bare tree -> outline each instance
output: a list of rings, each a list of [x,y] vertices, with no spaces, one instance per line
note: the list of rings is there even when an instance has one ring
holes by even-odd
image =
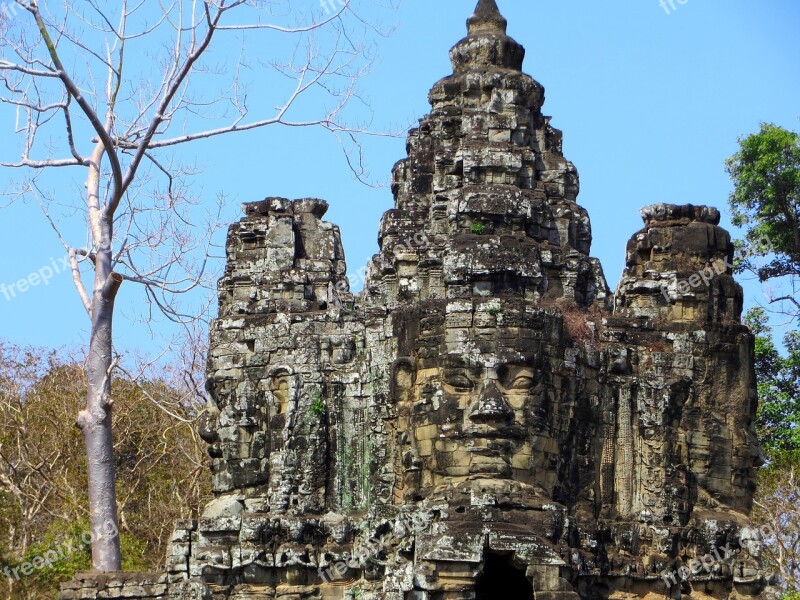
[[[800,482],[797,471],[797,457],[773,463],[760,474],[759,487],[753,518],[758,525],[766,526],[765,530],[771,532],[766,538],[765,557],[768,566],[772,567],[781,577],[785,589],[796,596],[800,593]]]
[[[357,96],[356,83],[370,63],[364,42],[365,25],[346,0],[301,17],[294,12],[291,0],[92,0],[74,1],[14,0],[14,11],[6,11],[0,22],[0,101],[15,110],[22,158],[2,166],[27,170],[31,175],[21,183],[19,192],[36,197],[67,250],[75,286],[91,323],[86,369],[87,400],[76,421],[86,441],[90,521],[97,538],[91,550],[94,568],[107,572],[121,569],[112,426],[112,376],[117,366],[113,344],[113,320],[118,292],[125,281],[142,285],[151,305],[175,321],[186,322],[193,316],[173,299],[204,284],[206,254],[214,226],[213,214],[195,236],[186,172],[167,152],[194,141],[280,124],[296,127],[318,126],[349,139],[364,127],[343,125],[343,112]],[[282,36],[293,36],[289,58],[271,62],[272,73],[280,75],[284,84],[273,86],[280,97],[272,113],[251,115],[242,70],[249,67],[243,51],[231,65],[221,65],[212,50],[228,39],[227,54],[232,46],[244,48],[246,36],[257,36],[258,48],[283,47]],[[42,175],[50,170],[80,168],[85,189],[53,191],[43,184]],[[87,233],[84,244],[69,243],[60,218],[53,216],[53,205],[67,208],[85,221]],[[318,114],[306,116],[310,106]]]

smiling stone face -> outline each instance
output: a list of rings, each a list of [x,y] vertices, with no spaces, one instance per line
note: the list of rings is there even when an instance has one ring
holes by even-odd
[[[552,354],[544,333],[554,331],[550,316],[545,311],[521,312],[509,306],[500,312],[494,307],[478,301],[449,303],[439,314],[428,310],[414,328],[414,318],[409,315],[403,330],[415,339],[400,340],[409,350],[394,368],[395,400],[400,406],[399,413],[407,416],[400,428],[407,427],[406,441],[408,456],[403,462],[407,471],[418,472],[417,484],[423,497],[427,490],[443,485],[455,484],[470,478],[512,479],[531,485],[547,497],[552,497],[559,480],[559,439],[569,434],[569,423],[559,417],[567,407],[554,383],[553,371],[564,361],[550,361]]]
[[[457,355],[446,357],[445,368],[422,371],[417,386],[417,400],[412,419],[413,424],[442,421],[439,433],[432,439],[419,441],[432,451],[426,463],[435,474],[443,476],[460,477],[471,475],[485,475],[510,479],[514,469],[527,470],[529,466],[530,448],[527,432],[532,423],[528,422],[534,411],[534,404],[540,404],[534,368],[523,359],[502,359],[492,356],[481,356],[479,361],[471,362]],[[440,419],[436,413],[441,413],[445,419]]]

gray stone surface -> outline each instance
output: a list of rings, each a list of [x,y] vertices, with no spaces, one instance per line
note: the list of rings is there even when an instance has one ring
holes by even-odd
[[[199,520],[176,523],[164,575],[82,575],[63,588],[62,599],[125,598],[438,600],[484,598],[557,600],[606,598],[767,598],[771,594],[761,569],[759,532],[748,523],[758,458],[752,422],[756,407],[752,334],[741,325],[742,293],[729,268],[733,247],[713,207],[659,204],[642,210],[645,227],[628,242],[625,272],[615,295],[609,291],[599,262],[590,256],[592,235],[588,214],[578,203],[578,173],[561,151],[561,135],[541,112],[545,89],[520,70],[525,50],[510,37],[494,0],[481,0],[464,39],[451,50],[454,74],[433,85],[430,112],[408,136],[408,156],[393,168],[395,207],[384,215],[379,230],[380,252],[369,263],[364,292],[350,294],[339,229],[323,220],[325,201],[271,198],[244,206],[245,217],[229,229],[226,272],[219,284],[219,317],[212,325],[207,384],[214,403],[201,433],[210,446],[215,500]]]

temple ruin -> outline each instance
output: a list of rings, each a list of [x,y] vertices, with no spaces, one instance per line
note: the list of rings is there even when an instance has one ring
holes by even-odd
[[[380,251],[369,263],[363,292],[351,293],[339,228],[323,220],[328,205],[324,200],[270,198],[244,206],[245,217],[228,231],[226,271],[219,284],[219,315],[212,327],[207,386],[214,403],[200,432],[210,447],[215,498],[200,519],[176,523],[163,574],[81,574],[62,588],[61,600],[100,598],[230,600],[430,600],[485,599],[594,600],[670,597],[676,600],[766,598],[770,589],[760,561],[760,532],[749,523],[758,453],[753,424],[757,404],[752,333],[741,324],[742,291],[732,275],[733,244],[714,207],[660,204],[642,209],[644,225],[626,244],[626,268],[615,294],[609,290],[599,261],[591,256],[590,216],[578,203],[577,169],[562,155],[562,135],[542,113],[544,87],[522,72],[524,49],[511,38],[494,0],[481,0],[468,22],[468,35],[450,50],[454,72],[434,85],[429,95],[431,110],[408,135],[407,156],[393,168],[394,208],[383,215],[378,236]]]

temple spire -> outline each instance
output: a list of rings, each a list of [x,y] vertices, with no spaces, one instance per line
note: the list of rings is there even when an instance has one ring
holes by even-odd
[[[472,70],[480,70],[497,67],[521,71],[525,52],[524,48],[506,34],[508,22],[499,11],[496,0],[479,0],[474,13],[467,21],[468,35],[451,49],[450,56],[456,73]]]
[[[468,30],[470,34],[482,32],[493,32],[505,34],[507,29],[507,21],[500,12],[495,0],[479,0],[474,13],[467,21]]]

